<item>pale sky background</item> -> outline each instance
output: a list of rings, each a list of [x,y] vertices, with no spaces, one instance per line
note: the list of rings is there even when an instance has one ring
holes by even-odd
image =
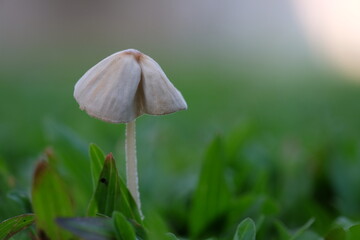
[[[138,48],[145,51],[162,51],[169,55],[181,53],[185,55],[191,54],[195,59],[197,54],[224,54],[242,57],[249,55],[274,62],[274,58],[285,63],[301,60],[307,50],[306,43],[302,36],[291,5],[288,0],[225,0],[221,1],[209,0],[189,0],[177,1],[173,0],[131,1],[84,1],[0,0],[0,51],[10,60],[17,56],[21,57],[23,49],[44,49],[48,54],[70,50],[78,54],[85,54],[91,47],[96,51],[103,48],[110,52],[130,48]]]
[[[51,59],[69,54],[83,58],[95,54],[106,56],[113,52],[129,48],[136,48],[147,53],[160,52],[165,55],[194,60],[220,55],[228,57],[228,60],[250,58],[262,65],[268,65],[279,69],[308,64],[319,64],[323,60],[328,63],[330,68],[335,66],[356,77],[360,61],[360,2],[356,0],[230,0],[184,0],[180,1],[170,0],[153,0],[145,1],[135,0],[123,1],[109,0],[105,1],[37,0],[0,0],[0,63],[5,64],[18,64],[20,60],[26,62],[40,60],[45,57]],[[38,59],[33,59],[34,54],[38,55]]]

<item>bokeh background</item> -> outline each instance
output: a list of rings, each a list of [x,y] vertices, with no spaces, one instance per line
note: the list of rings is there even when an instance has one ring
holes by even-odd
[[[81,174],[88,157],[88,143],[95,142],[107,152],[113,152],[120,163],[119,169],[124,175],[124,125],[110,124],[91,118],[79,109],[73,97],[73,88],[77,80],[92,66],[112,53],[129,48],[135,48],[154,58],[187,100],[189,110],[165,116],[142,116],[137,121],[137,130],[140,188],[144,206],[158,207],[168,219],[173,230],[186,235],[185,214],[180,212],[186,205],[195,186],[206,147],[216,135],[230,140],[234,133],[240,134],[243,140],[238,156],[239,160],[247,163],[250,178],[256,178],[259,168],[277,179],[267,187],[272,189],[280,203],[289,209],[315,202],[325,205],[319,215],[332,216],[344,215],[356,219],[360,217],[360,160],[359,155],[360,103],[360,3],[356,0],[339,1],[311,0],[276,1],[254,0],[215,0],[85,1],[0,0],[0,174],[6,183],[0,190],[0,220],[24,211],[6,197],[8,190],[29,191],[33,167],[44,149],[51,147],[63,158],[70,157],[73,164],[79,164],[78,172],[68,173],[70,180],[72,174]],[[309,216],[318,214],[311,210],[305,214],[290,214],[287,222],[299,225]],[[83,183],[74,183],[80,189]]]

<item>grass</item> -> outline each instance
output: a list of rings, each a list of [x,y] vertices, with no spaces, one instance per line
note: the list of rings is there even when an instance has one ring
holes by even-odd
[[[274,72],[258,73],[251,69],[216,66],[209,63],[194,67],[190,65],[162,65],[171,80],[182,91],[190,110],[162,117],[142,116],[137,122],[140,192],[146,218],[143,224],[150,239],[176,239],[163,233],[171,232],[181,239],[252,239],[256,234],[256,239],[358,239],[358,222],[360,218],[360,178],[358,172],[360,168],[359,146],[360,114],[358,107],[360,89],[356,84],[348,83],[327,74],[309,70],[280,74]],[[51,146],[55,159],[54,168],[68,188],[74,207],[72,216],[85,217],[88,205],[93,194],[88,145],[93,142],[101,146],[105,153],[113,152],[120,175],[124,180],[124,126],[104,123],[89,117],[79,109],[72,95],[73,85],[88,66],[81,70],[68,63],[63,66],[49,64],[44,70],[22,71],[5,70],[1,73],[0,90],[1,101],[0,112],[5,113],[0,119],[0,221],[25,213],[32,213],[30,192],[33,173],[37,162],[45,148]],[[106,214],[121,228],[129,229],[126,236],[133,236],[132,227],[123,217],[123,212],[116,210],[116,215]],[[79,224],[109,226],[108,222],[92,222],[85,219],[81,222],[61,223],[75,233]],[[13,239],[22,239],[28,236],[19,234]],[[117,239],[121,239],[122,232],[115,232]]]

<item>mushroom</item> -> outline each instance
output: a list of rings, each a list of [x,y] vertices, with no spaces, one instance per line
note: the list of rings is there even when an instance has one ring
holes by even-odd
[[[136,202],[141,213],[141,205],[138,186],[136,146],[135,119],[143,114],[158,115],[163,115],[187,109],[187,105],[182,95],[169,80],[157,62],[148,56],[134,49],[129,49],[112,54],[101,61],[86,72],[75,85],[74,96],[81,109],[86,111],[89,115],[107,122],[116,123],[126,123],[126,164],[127,186]]]

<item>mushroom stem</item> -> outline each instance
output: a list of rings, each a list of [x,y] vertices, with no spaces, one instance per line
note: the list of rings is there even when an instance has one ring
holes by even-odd
[[[141,215],[142,215],[141,211],[141,207],[140,196],[138,186],[137,160],[136,153],[136,125],[135,120],[132,121],[127,123],[126,126],[126,166],[127,186],[135,201],[137,205]]]

